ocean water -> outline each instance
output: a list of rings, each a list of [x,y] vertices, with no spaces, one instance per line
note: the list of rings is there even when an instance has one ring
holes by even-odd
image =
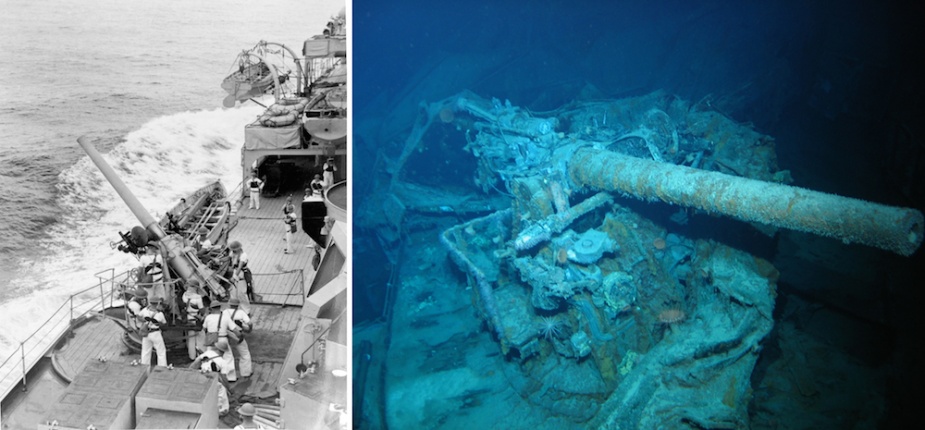
[[[119,273],[133,265],[132,257],[110,248],[111,241],[138,223],[76,143],[77,136],[87,135],[149,211],[158,216],[188,193],[219,178],[230,192],[240,181],[240,147],[243,142],[243,126],[253,121],[263,110],[252,103],[229,109],[221,107],[225,93],[218,85],[230,72],[237,54],[263,40],[282,43],[300,53],[303,40],[321,31],[329,18],[343,8],[343,1],[287,0],[265,4],[235,0],[219,2],[128,2],[109,0],[86,2],[1,0],[4,22],[0,29],[0,102],[0,304],[0,359],[9,355],[27,335],[71,294],[96,284],[94,273],[113,267]]]

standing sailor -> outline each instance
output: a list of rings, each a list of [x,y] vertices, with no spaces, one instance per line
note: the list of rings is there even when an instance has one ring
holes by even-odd
[[[164,275],[163,270],[164,266],[162,262],[160,251],[156,245],[148,245],[145,250],[145,253],[140,256],[138,260],[142,263],[141,274],[139,277],[139,283],[148,293],[148,299],[159,298],[166,299],[166,289],[163,283]]]
[[[233,241],[228,245],[232,252],[231,256],[232,284],[236,286],[237,281],[243,277],[246,283],[246,294],[249,301],[255,301],[253,287],[253,281],[252,272],[247,268],[248,258],[247,254],[243,250],[241,243],[237,241]]]
[[[286,215],[284,220],[285,224],[285,236],[286,248],[284,251],[285,254],[289,254],[293,252],[291,246],[292,236],[297,230],[296,224],[297,216],[294,212],[291,212]],[[248,297],[250,298],[250,292]]]
[[[132,292],[133,296],[128,302],[126,308],[128,315],[128,322],[130,327],[135,330],[138,331],[140,327],[139,320],[139,314],[147,305],[147,291],[142,288],[137,288]]]
[[[251,332],[252,326],[250,317],[244,310],[239,309],[240,301],[232,298],[229,302],[229,308],[222,311],[222,317],[223,321],[227,321],[227,330],[229,342],[238,361],[232,373],[236,372],[236,369],[240,369],[240,377],[245,378],[249,378],[252,373],[252,366],[251,355],[245,337],[246,334]]]
[[[257,173],[256,170],[252,172],[251,178],[247,180],[247,186],[250,192],[250,198],[249,209],[253,209],[256,207],[257,210],[259,210],[260,202],[260,193],[264,185],[263,181],[257,177]]]
[[[334,163],[334,158],[330,156],[323,165],[324,183],[324,188],[327,189],[333,185],[334,181],[334,173],[338,170],[336,165]]]
[[[292,235],[296,230],[296,220],[297,216],[295,212],[295,208],[292,202],[292,196],[289,195],[286,202],[283,207],[285,232],[284,239],[286,243],[286,247],[284,251],[287,254],[292,253],[291,243]]]
[[[157,365],[163,366],[167,366],[166,349],[161,330],[161,326],[166,325],[166,319],[160,308],[162,302],[162,298],[158,297],[151,298],[149,306],[139,313],[142,337],[141,362],[144,365],[150,365],[152,348],[157,352]]]
[[[287,198],[286,202],[282,208],[284,215],[295,212],[295,208],[292,202],[292,195],[290,194]]]
[[[200,310],[204,308],[204,304],[199,289],[200,283],[198,279],[193,278],[188,281],[186,285],[186,290],[181,298],[182,302],[186,305],[186,319],[188,324],[194,325],[198,325],[201,318]],[[188,354],[191,360],[196,358],[199,349],[202,349],[200,331],[196,330],[187,330],[187,340]]]

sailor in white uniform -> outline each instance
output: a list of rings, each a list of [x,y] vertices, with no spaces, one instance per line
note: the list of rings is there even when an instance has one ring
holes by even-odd
[[[324,184],[324,188],[327,189],[333,185],[334,181],[334,173],[338,170],[336,165],[334,163],[334,157],[329,157],[323,166]]]
[[[141,362],[144,365],[149,365],[151,361],[151,353],[153,348],[156,352],[157,356],[157,365],[163,366],[167,366],[166,352],[166,348],[162,334],[161,329],[167,322],[165,317],[160,308],[163,299],[157,297],[151,298],[149,306],[141,311],[138,315],[140,321],[143,338],[142,339]]]
[[[257,177],[257,173],[255,171],[251,176],[246,182],[246,185],[250,193],[250,198],[249,209],[255,209],[259,210],[260,206],[260,193],[264,185],[263,181]]]
[[[186,285],[186,290],[180,299],[186,306],[187,323],[197,325],[201,317],[200,310],[204,308],[203,297],[199,290],[200,283],[199,280],[194,278],[189,280]],[[187,340],[188,354],[191,360],[195,358],[201,349],[203,349],[201,332],[196,330],[187,330]]]
[[[237,299],[232,299],[228,302],[230,307],[222,311],[222,320],[227,322],[227,326],[228,340],[237,359],[235,367],[228,376],[233,379],[237,379],[237,371],[240,370],[240,377],[245,378],[250,377],[253,371],[252,366],[251,355],[245,338],[246,334],[251,332],[252,326],[250,317],[243,309],[239,309],[240,301]]]
[[[218,344],[207,347],[205,352],[196,357],[189,367],[192,369],[198,368],[203,372],[214,372],[218,373],[220,385],[218,391],[218,410],[221,415],[225,414],[230,410],[229,398],[227,388],[228,382],[227,377],[229,369],[233,367],[233,361],[230,367],[224,355],[227,351],[227,344],[219,345]]]

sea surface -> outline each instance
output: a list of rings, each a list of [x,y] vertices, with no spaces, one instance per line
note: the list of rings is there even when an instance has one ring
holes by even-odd
[[[264,3],[236,0],[213,2],[96,0],[91,2],[0,0],[3,17],[0,33],[0,205],[0,362],[16,350],[20,343],[73,293],[97,284],[95,273],[114,267],[118,273],[133,266],[133,258],[109,246],[138,222],[75,142],[78,137],[86,134],[148,210],[158,217],[189,192],[220,178],[228,190],[235,188],[241,180],[240,151],[244,127],[263,111],[252,102],[228,109],[222,107],[221,80],[231,72],[237,54],[263,40],[283,43],[300,53],[303,40],[321,31],[329,18],[343,8],[344,1],[286,0]]]

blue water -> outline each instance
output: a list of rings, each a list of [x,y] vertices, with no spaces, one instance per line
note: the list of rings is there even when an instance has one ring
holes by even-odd
[[[88,2],[2,0],[4,21],[0,29],[0,102],[0,314],[5,316],[0,328],[0,358],[5,358],[23,338],[70,294],[96,284],[95,272],[114,267],[124,271],[133,261],[127,256],[110,248],[118,233],[138,223],[76,144],[76,138],[87,134],[151,213],[161,214],[187,193],[220,178],[230,191],[240,180],[240,147],[243,142],[243,127],[262,112],[253,104],[231,109],[221,108],[225,92],[218,86],[229,73],[237,54],[262,40],[284,43],[299,53],[303,40],[321,31],[329,18],[343,8],[344,2],[315,0],[285,0],[266,4],[237,0],[218,2],[189,2],[181,1],[129,2],[110,0]]]
[[[420,111],[420,103],[438,101],[467,89],[485,98],[496,97],[537,113],[559,108],[576,100],[617,99],[660,91],[717,111],[774,138],[778,166],[792,172],[796,185],[898,206],[925,207],[921,162],[904,163],[902,157],[921,157],[922,88],[922,7],[913,2],[835,2],[629,1],[591,2],[547,1],[385,2],[358,0],[354,2],[354,170],[372,171],[379,152],[395,159]],[[718,241],[769,259],[781,270],[778,309],[824,344],[850,351],[872,371],[895,376],[836,390],[841,397],[806,401],[810,409],[792,412],[792,418],[816,414],[827,429],[900,422],[919,396],[922,378],[919,332],[923,255],[903,258],[858,246],[849,247],[797,235],[781,235],[771,239],[744,226],[712,217],[695,216],[683,234]],[[377,232],[357,225],[353,260],[368,269],[355,273],[354,324],[388,318],[386,291],[408,284],[434,282],[434,270],[416,261],[400,272],[387,261]],[[409,158],[404,170],[405,180],[482,195],[473,182],[472,156],[459,150],[465,143],[460,133],[437,125],[426,135],[425,149]],[[439,249],[437,226],[427,231],[428,222],[447,227],[422,215],[404,242],[415,248]],[[387,362],[383,399],[409,384],[418,375],[391,373]],[[879,416],[856,412],[875,403],[852,401],[880,389],[889,401]],[[676,209],[618,199],[644,215],[664,220]],[[788,416],[772,401],[749,405],[779,412],[774,422],[752,423],[758,428],[788,427]],[[362,183],[354,183],[355,213],[363,213],[375,190]],[[780,358],[776,338],[770,338],[755,374],[757,382],[768,363]],[[818,368],[826,368],[831,357],[807,347],[806,358]],[[398,344],[434,341],[396,331],[388,335]],[[839,323],[826,323],[805,309],[820,309],[840,315]],[[517,429],[517,423],[504,423],[509,411],[497,411],[498,426]],[[904,138],[920,149],[892,154]],[[824,386],[844,387],[843,380],[818,378]],[[793,310],[801,298],[811,301],[810,308]],[[405,318],[412,307],[394,310],[396,319]],[[856,323],[871,332],[855,331],[845,321]],[[461,275],[458,284],[439,288],[466,288]],[[434,389],[432,405],[439,403],[441,393]],[[443,255],[432,264],[443,268]]]

